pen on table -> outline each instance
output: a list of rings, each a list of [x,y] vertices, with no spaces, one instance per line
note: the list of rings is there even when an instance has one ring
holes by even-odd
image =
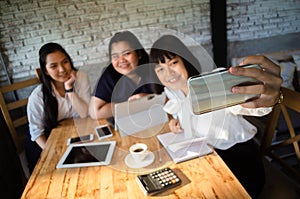
[[[158,150],[159,162],[160,165],[162,162],[162,160],[160,150],[160,146],[159,148],[160,145],[158,140],[157,139],[157,144],[158,148],[157,146]]]

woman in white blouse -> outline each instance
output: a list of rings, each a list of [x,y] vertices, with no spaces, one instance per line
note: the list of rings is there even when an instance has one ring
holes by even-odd
[[[198,75],[201,68],[200,64],[197,60],[184,44],[176,37],[170,35],[164,35],[153,44],[150,53],[150,58],[159,81],[165,86],[165,92],[169,100],[163,109],[174,116],[169,123],[171,131],[179,133],[183,131],[193,136],[201,137],[205,137],[207,142],[215,148],[217,152],[225,162],[248,192],[252,198],[257,198],[264,185],[264,171],[260,155],[252,139],[257,131],[256,127],[243,118],[243,115],[260,116],[268,114],[273,109],[271,108],[279,99],[279,93],[282,80],[280,76],[280,68],[265,57],[261,56],[255,56],[249,57],[244,60],[243,64],[258,64],[262,66],[263,70],[257,69],[249,69],[234,67],[229,68],[230,73],[252,77],[264,83],[258,85],[246,86],[234,86],[231,91],[235,93],[244,93],[259,94],[258,98],[250,102],[243,104],[199,115],[193,115],[188,98],[188,89],[187,82],[188,78],[194,75]]]
[[[27,109],[27,113],[29,122],[29,133],[28,138],[25,143],[26,154],[29,164],[30,171],[32,171],[39,157],[40,153],[44,147],[47,139],[52,129],[58,125],[59,121],[67,118],[78,117],[84,118],[88,116],[88,106],[90,99],[90,84],[87,74],[82,71],[78,71],[73,65],[71,58],[62,46],[56,43],[47,43],[40,48],[39,55],[39,59],[41,71],[41,84],[34,89],[29,98]]]

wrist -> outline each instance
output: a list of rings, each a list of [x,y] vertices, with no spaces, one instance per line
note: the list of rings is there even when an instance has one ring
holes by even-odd
[[[282,91],[280,89],[278,99],[276,104],[281,104],[283,102],[284,98]]]
[[[73,87],[69,89],[65,89],[66,94],[67,93],[74,92],[74,88]]]
[[[275,104],[273,106],[280,104],[283,102],[284,98],[282,91],[280,89],[278,97],[275,99]]]

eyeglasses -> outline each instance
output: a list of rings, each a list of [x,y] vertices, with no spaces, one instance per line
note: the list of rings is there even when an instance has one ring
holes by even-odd
[[[121,57],[125,57],[125,58],[131,55],[134,51],[135,50],[129,49],[127,50],[126,50],[121,53],[115,53],[111,54],[111,59],[112,61],[116,61]]]

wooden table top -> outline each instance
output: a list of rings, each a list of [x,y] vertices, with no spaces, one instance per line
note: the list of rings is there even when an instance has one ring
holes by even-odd
[[[132,136],[128,136],[121,138],[118,132],[112,129],[114,136],[102,141],[113,140],[118,141],[110,166],[98,166],[78,168],[62,169],[56,169],[57,164],[67,147],[66,142],[69,137],[74,137],[91,133],[95,133],[94,128],[99,125],[106,124],[106,120],[93,120],[89,118],[85,119],[70,119],[61,122],[61,125],[53,130],[41,155],[40,159],[35,168],[27,184],[23,193],[22,198],[36,199],[47,198],[55,199],[62,198],[107,198],[128,198],[132,199],[150,197],[143,194],[136,181],[136,175],[147,173],[167,166],[173,169],[182,180],[182,184],[179,186],[154,196],[153,198],[210,198],[251,198],[220,157],[215,152],[209,155],[176,164],[172,162],[166,151],[159,143],[155,135],[158,133],[168,132],[168,124],[158,126]],[[129,146],[137,142],[142,142],[147,144],[149,149],[155,154],[155,161],[150,165],[141,169],[134,169],[130,168],[125,164],[124,160],[128,152]],[[99,142],[96,134],[94,142]]]

